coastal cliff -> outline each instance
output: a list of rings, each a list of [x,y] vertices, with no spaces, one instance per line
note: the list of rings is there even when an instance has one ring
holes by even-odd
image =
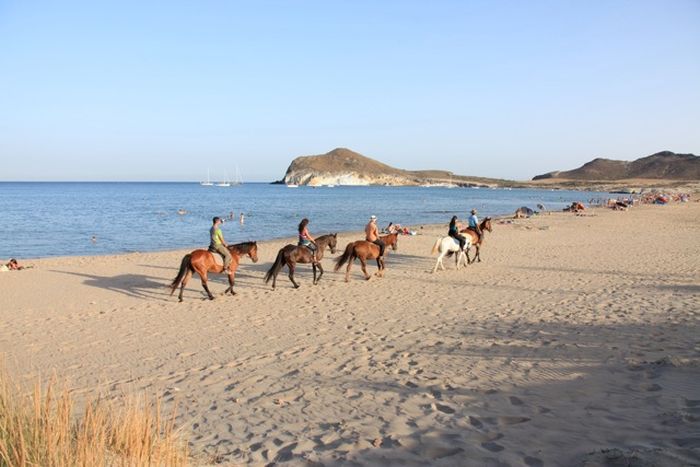
[[[345,148],[337,148],[325,154],[298,157],[292,161],[285,174],[283,179],[278,183],[313,186],[332,185],[366,185],[413,186],[425,185],[434,186],[514,186],[516,182],[504,180],[475,177],[459,176],[447,171],[432,170],[420,171],[409,171],[392,167]]]

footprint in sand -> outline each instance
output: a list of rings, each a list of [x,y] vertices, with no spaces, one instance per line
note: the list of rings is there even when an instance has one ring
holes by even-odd
[[[483,427],[483,423],[477,418],[472,416],[469,416],[468,419],[470,424],[474,427],[478,429],[482,428]]]
[[[524,456],[523,460],[526,465],[530,467],[541,467],[545,464],[544,463],[541,459],[534,457],[528,456]]]
[[[481,448],[482,447],[492,452],[499,452],[505,449],[504,447],[496,443],[492,442],[486,442],[481,444]]]
[[[455,410],[452,408],[446,405],[436,403],[432,405],[434,409],[447,414],[454,414]]]
[[[503,417],[498,417],[498,424],[503,425],[511,425],[523,423],[530,421],[531,419],[527,417],[505,416],[501,416]]]
[[[520,399],[519,398],[514,396],[510,396],[509,399],[510,403],[515,406],[520,406],[524,405],[524,402]]]

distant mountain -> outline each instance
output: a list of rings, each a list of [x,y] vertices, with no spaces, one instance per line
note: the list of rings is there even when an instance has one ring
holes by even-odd
[[[663,151],[631,162],[597,158],[574,170],[550,172],[542,175],[535,176],[532,180],[555,179],[594,181],[636,179],[690,180],[700,180],[700,157],[690,154],[678,154],[668,151]]]
[[[497,186],[502,185],[515,186],[516,182],[478,177],[459,176],[447,171],[434,170],[416,171],[404,170],[392,167],[348,149],[344,148],[337,148],[325,154],[299,157],[295,158],[288,168],[283,179],[278,183],[315,186],[330,185],[392,185],[396,186],[411,185],[454,186]]]

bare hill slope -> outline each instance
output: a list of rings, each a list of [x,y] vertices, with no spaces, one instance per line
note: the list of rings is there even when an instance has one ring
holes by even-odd
[[[576,169],[567,171],[556,171],[534,177],[533,180],[539,180],[553,178],[561,179],[595,181],[607,180],[640,179],[687,180],[700,180],[700,157],[690,154],[678,154],[668,151],[663,151],[631,162],[597,158]]]

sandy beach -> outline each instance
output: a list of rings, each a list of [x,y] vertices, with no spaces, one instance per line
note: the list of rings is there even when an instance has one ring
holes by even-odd
[[[700,204],[694,202],[664,206],[640,206],[624,213],[595,208],[580,216],[560,212],[495,225],[482,251],[482,262],[456,272],[450,260],[446,270],[431,274],[436,258],[429,253],[436,238],[445,234],[446,227],[417,226],[418,236],[401,236],[397,251],[388,254],[386,277],[363,281],[357,263],[347,284],[331,263],[359,233],[340,234],[337,254],[324,257],[326,273],[318,286],[311,285],[311,267],[301,265],[296,276],[302,287],[295,291],[283,273],[274,292],[262,279],[284,241],[260,242],[258,264],[244,258],[236,278],[237,297],[224,297],[225,276],[213,276],[210,287],[218,299],[207,301],[197,277],[190,281],[182,304],[166,287],[176,274],[184,251],[32,260],[33,269],[0,274],[0,349],[11,372],[27,381],[56,372],[79,394],[96,391],[109,395],[143,390],[163,397],[167,407],[178,406],[178,421],[189,435],[195,462],[204,464],[379,465],[700,465]]]

